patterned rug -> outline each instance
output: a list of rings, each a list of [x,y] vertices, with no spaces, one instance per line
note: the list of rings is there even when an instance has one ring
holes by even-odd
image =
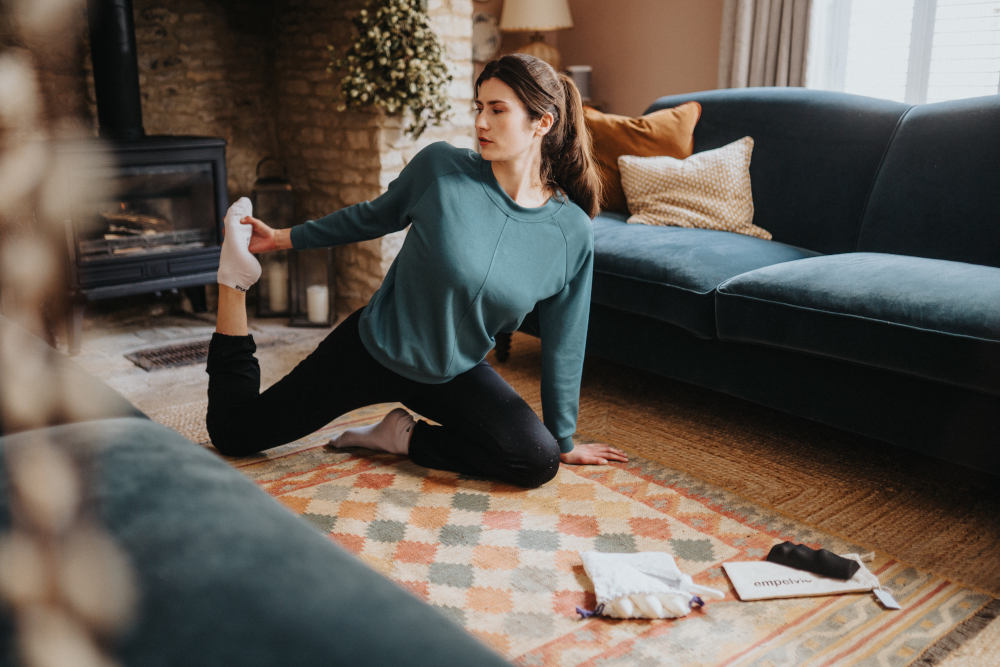
[[[344,452],[324,446],[332,435],[351,425],[374,422],[392,406],[377,406],[352,413],[307,438],[255,458],[230,461],[280,501],[376,569],[430,603],[518,665],[793,664],[900,664],[933,663],[998,614],[998,602],[987,595],[878,554],[869,567],[902,603],[902,611],[886,611],[868,594],[741,603],[735,596],[720,566],[724,561],[763,559],[772,544],[786,539],[843,553],[868,550],[819,532],[689,476],[636,457],[627,464],[601,467],[562,467],[554,481],[532,491],[417,467],[404,458],[355,450]],[[575,607],[593,608],[596,600],[578,554],[588,550],[623,552],[668,551],[697,583],[727,591],[726,599],[712,602],[681,619],[666,621],[617,621],[578,617]]]

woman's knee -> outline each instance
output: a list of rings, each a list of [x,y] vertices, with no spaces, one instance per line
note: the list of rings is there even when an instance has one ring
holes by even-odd
[[[537,466],[528,471],[519,478],[518,485],[527,488],[536,488],[541,486],[552,480],[556,476],[559,466],[559,458],[556,454],[548,460],[542,465]]]
[[[225,438],[211,437],[212,444],[219,453],[225,456],[236,457],[248,456],[259,452],[261,448],[249,447],[244,443],[238,440],[230,438]]]
[[[212,444],[220,454],[227,456],[244,456],[256,453],[263,449],[255,439],[240,428],[236,428],[230,420],[223,419],[210,411],[206,420],[206,425],[209,437]]]
[[[512,483],[525,488],[537,488],[552,480],[558,472],[560,462],[558,445],[553,437],[546,432],[546,437],[536,438],[511,467]]]

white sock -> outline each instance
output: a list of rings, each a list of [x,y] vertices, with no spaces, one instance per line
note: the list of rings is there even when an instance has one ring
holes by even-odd
[[[409,450],[409,444],[415,422],[410,413],[401,408],[396,408],[391,411],[377,424],[346,430],[338,436],[330,441],[330,445],[336,448],[351,447],[360,447],[385,451],[389,453],[407,455]]]
[[[261,264],[248,249],[253,229],[251,225],[240,223],[241,218],[252,215],[252,204],[248,198],[241,197],[229,207],[224,219],[225,234],[220,256],[219,268],[217,274],[217,282],[245,292],[258,280],[261,274]]]

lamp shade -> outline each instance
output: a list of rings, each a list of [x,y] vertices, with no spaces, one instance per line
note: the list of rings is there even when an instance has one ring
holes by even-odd
[[[504,0],[503,8],[500,21],[500,29],[507,31],[547,31],[571,28],[573,24],[567,0]]]

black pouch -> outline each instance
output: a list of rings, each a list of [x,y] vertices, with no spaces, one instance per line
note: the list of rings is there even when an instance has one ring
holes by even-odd
[[[824,549],[816,550],[801,544],[797,545],[787,541],[782,543],[774,545],[768,554],[766,560],[791,567],[816,573],[821,575],[844,580],[850,579],[858,570],[860,566],[856,561],[842,557]]]

